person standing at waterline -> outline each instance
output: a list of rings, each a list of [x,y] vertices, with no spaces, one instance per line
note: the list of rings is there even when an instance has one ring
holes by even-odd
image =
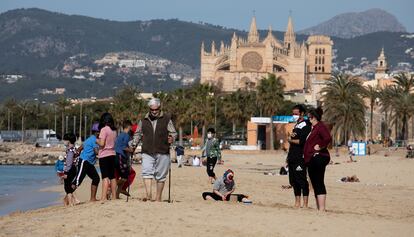
[[[95,141],[99,146],[98,156],[102,179],[103,183],[102,186],[102,190],[101,201],[107,200],[107,193],[110,185],[111,189],[111,195],[112,199],[116,199],[116,191],[117,185],[115,177],[115,143],[117,136],[116,129],[112,115],[109,113],[104,113],[101,117],[99,123],[99,130],[100,128],[99,138]]]
[[[326,189],[324,181],[325,170],[330,161],[330,156],[329,152],[327,148],[330,143],[332,139],[329,131],[326,125],[321,121],[323,112],[322,109],[318,108],[308,112],[308,118],[312,125],[312,129],[306,141],[304,148],[304,154],[305,164],[307,165],[308,169],[309,176],[313,187],[316,200],[317,209],[321,211],[326,211]]]
[[[169,114],[164,113],[161,109],[161,101],[157,98],[153,98],[148,103],[149,111],[139,123],[137,132],[134,134],[133,145],[136,146],[142,139],[142,177],[143,177],[146,194],[144,201],[152,199],[152,180],[156,180],[156,196],[155,200],[159,202],[161,201],[163,191],[166,178],[168,174],[171,163],[170,158],[170,144],[175,140],[177,133]]]

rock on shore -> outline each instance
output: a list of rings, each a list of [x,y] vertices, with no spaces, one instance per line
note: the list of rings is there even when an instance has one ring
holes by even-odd
[[[64,148],[60,147],[52,148],[36,148],[34,145],[21,143],[2,143],[0,146],[0,165],[54,165],[56,161],[60,155],[64,155]]]

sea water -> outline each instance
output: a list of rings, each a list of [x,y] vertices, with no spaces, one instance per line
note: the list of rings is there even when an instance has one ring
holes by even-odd
[[[51,205],[56,204],[60,193],[40,191],[41,189],[59,184],[59,180],[57,177],[53,166],[0,166],[0,215],[4,215],[16,211],[22,211],[50,206]]]

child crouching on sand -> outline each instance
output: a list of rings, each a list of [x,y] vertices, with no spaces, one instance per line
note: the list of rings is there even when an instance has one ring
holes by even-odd
[[[77,162],[76,153],[77,155],[76,149],[74,145],[76,141],[76,137],[73,133],[69,133],[64,135],[63,139],[66,147],[66,154],[64,162],[64,174],[62,177],[64,180],[64,189],[66,193],[66,194],[63,200],[65,206],[72,206],[78,203],[80,203],[79,202],[74,195],[74,190],[72,186],[72,182],[74,179],[76,175],[77,171],[76,164],[77,166]]]
[[[248,200],[248,196],[241,194],[232,194],[235,190],[234,172],[230,169],[228,169],[223,175],[223,176],[215,180],[213,187],[213,192],[204,192],[202,195],[203,199],[205,200],[226,201],[230,201],[232,196],[237,198],[237,202],[250,203],[252,201]]]

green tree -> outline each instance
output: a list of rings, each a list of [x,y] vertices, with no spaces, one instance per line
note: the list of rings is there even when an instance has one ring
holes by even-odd
[[[256,93],[248,91],[243,91],[239,89],[235,92],[225,95],[222,102],[222,111],[225,119],[231,121],[232,125],[232,131],[235,135],[237,125],[244,127],[251,116],[253,116],[256,111]]]
[[[395,126],[395,130],[396,140],[408,140],[408,123],[409,119],[413,116],[414,112],[414,74],[409,75],[405,73],[401,73],[394,77],[394,81],[395,85],[389,86],[384,89],[384,94],[382,103],[384,107],[388,109],[390,113],[391,117],[391,123]],[[401,121],[401,124],[398,122]]]
[[[378,88],[374,87],[373,88],[370,84],[366,89],[364,95],[365,93],[365,97],[369,100],[370,108],[370,139],[373,140],[373,117],[374,107],[376,103],[377,98],[379,98],[379,95]]]
[[[191,100],[189,97],[190,91],[185,89],[178,89],[173,92],[168,94],[164,98],[163,107],[164,105],[164,111],[170,113],[175,124],[178,129],[179,139],[179,143],[182,147],[183,143],[183,128],[190,120],[190,116],[187,111],[189,110],[191,104]]]
[[[65,112],[68,106],[69,107],[71,105],[70,101],[66,99],[66,98],[62,96],[55,102],[55,104],[60,111],[61,113],[61,133],[62,139],[65,132]]]
[[[266,116],[270,117],[271,121],[270,126],[271,126],[270,139],[270,149],[274,151],[274,135],[272,117],[274,115],[278,112],[282,106],[284,101],[283,92],[284,88],[284,84],[281,77],[277,77],[273,74],[269,74],[267,78],[262,78],[259,83],[257,87],[257,103],[262,114]]]
[[[23,143],[25,139],[25,121],[27,116],[30,112],[30,107],[31,109],[30,103],[27,101],[22,101],[17,104],[17,106],[18,110],[21,117],[21,134],[22,132],[21,138],[21,142]]]
[[[125,87],[118,91],[114,97],[113,105],[111,109],[111,113],[113,114],[115,122],[119,128],[124,120],[128,119],[134,121],[136,121],[140,115],[144,112],[146,108],[145,105],[145,101],[141,98],[139,94],[139,90],[135,87]]]
[[[365,90],[361,83],[357,78],[344,74],[338,74],[333,76],[327,81],[327,85],[321,90],[322,96],[323,106],[325,113],[324,115],[325,121],[333,125],[332,133],[335,138],[344,143],[349,139],[352,134],[354,136],[363,135],[365,128],[365,105],[363,99],[363,97]]]
[[[190,90],[189,98],[191,99],[191,105],[187,112],[190,116],[191,120],[200,122],[202,125],[202,138],[201,145],[204,145],[204,139],[206,135],[206,128],[214,119],[214,100],[216,99],[213,97],[218,95],[218,91],[215,87],[205,84],[200,84],[193,86]]]

